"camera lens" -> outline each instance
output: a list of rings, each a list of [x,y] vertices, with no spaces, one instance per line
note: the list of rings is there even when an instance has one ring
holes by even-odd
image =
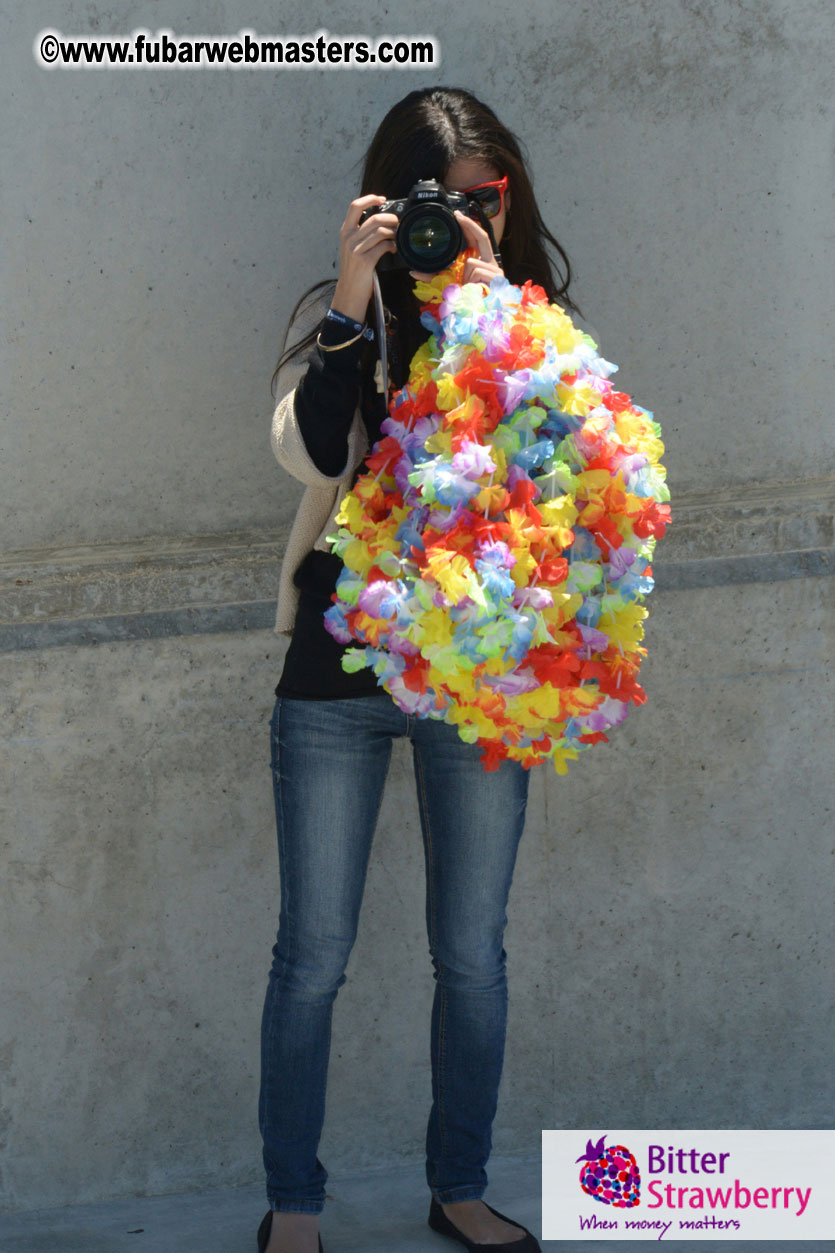
[[[408,234],[408,246],[410,250],[423,259],[431,261],[439,255],[444,255],[451,244],[451,233],[447,223],[432,214],[416,219],[410,226]]]
[[[452,214],[443,205],[434,204],[415,207],[404,215],[397,232],[397,249],[410,268],[427,273],[438,273],[451,263],[461,250],[463,239],[461,228]]]

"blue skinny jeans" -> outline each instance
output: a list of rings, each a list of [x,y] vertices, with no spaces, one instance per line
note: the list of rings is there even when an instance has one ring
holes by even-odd
[[[268,1200],[272,1210],[318,1213],[324,1208],[327,1173],[317,1154],[324,1116],[333,1006],[356,935],[370,851],[395,736],[409,736],[412,745],[426,868],[426,922],[435,983],[430,1035],[432,1098],[425,1143],[427,1181],[433,1196],[442,1204],[481,1197],[487,1185],[486,1170],[504,1056],[507,1015],[506,953],[503,946],[507,902],[525,817],[529,775],[518,763],[505,761],[495,773],[483,770],[478,746],[465,744],[449,724],[405,714],[382,689],[365,696],[324,701],[277,697],[269,727],[281,887],[279,925],[262,1016],[259,1115]]]

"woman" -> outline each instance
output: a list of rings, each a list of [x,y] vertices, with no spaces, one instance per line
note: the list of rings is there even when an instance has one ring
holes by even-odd
[[[464,281],[488,282],[503,271],[514,284],[532,279],[570,308],[568,259],[540,217],[518,142],[488,107],[462,89],[430,88],[412,92],[388,112],[366,154],[360,197],[351,202],[341,232],[338,280],[312,289],[296,306],[280,366],[271,441],[280,464],[307,485],[283,561],[275,630],[291,636],[270,727],[281,883],[279,928],[264,1006],[259,1114],[270,1207],[258,1233],[258,1253],[317,1253],[327,1173],[316,1155],[323,1123],[332,1009],[355,938],[370,849],[395,735],[412,740],[426,866],[426,922],[436,984],[431,1023],[432,1102],[425,1141],[430,1226],[470,1249],[529,1253],[540,1248],[532,1234],[482,1201],[504,1051],[507,1010],[505,911],[525,815],[529,773],[508,759],[494,772],[484,772],[478,746],[463,743],[453,725],[404,714],[367,669],[349,675],[339,665],[343,650],[322,623],[342,564],[327,542],[342,498],[359,476],[387,412],[378,363],[378,338],[385,333],[391,387],[403,386],[413,352],[425,341],[411,271],[383,266],[379,276],[386,313],[384,326],[377,325],[372,297],[373,275],[384,255],[396,253],[397,215],[378,210],[386,199],[405,199],[416,182],[432,178],[480,203],[499,251],[495,252],[484,224],[458,213],[466,247],[476,251],[466,262]],[[558,254],[565,277],[556,278],[545,246]]]

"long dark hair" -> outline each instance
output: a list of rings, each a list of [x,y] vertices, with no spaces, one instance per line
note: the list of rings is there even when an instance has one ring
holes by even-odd
[[[493,166],[500,176],[507,174],[511,200],[504,233],[500,244],[503,269],[509,280],[518,285],[529,279],[543,287],[549,299],[580,313],[568,292],[572,272],[567,255],[544,222],[536,202],[521,143],[488,106],[462,88],[432,87],[412,91],[388,111],[365,154],[360,194],[384,194],[390,199],[405,198],[413,185],[421,179],[442,179],[457,159],[478,159]],[[413,354],[427,336],[419,324],[418,307],[412,295],[413,281],[405,269],[379,273],[381,290],[386,307],[393,316],[399,349],[390,371],[395,386],[402,386]],[[281,355],[273,377],[273,386],[279,370],[290,358],[308,349],[316,338],[317,329]],[[335,279],[319,281],[302,296],[290,316],[291,323],[304,303],[318,293],[335,289]],[[363,356],[363,372],[373,370],[378,350],[370,343]],[[373,303],[368,315],[374,323]]]

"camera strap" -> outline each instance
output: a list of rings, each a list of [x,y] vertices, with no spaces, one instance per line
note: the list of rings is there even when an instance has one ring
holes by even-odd
[[[378,330],[377,336],[383,388],[383,393],[387,405],[389,390],[387,342],[385,330],[385,321],[382,298],[378,276],[375,268],[373,275],[373,283],[376,323]]]
[[[480,224],[486,230],[495,262],[501,267],[503,263],[499,249],[497,245],[490,220],[483,211],[478,202],[470,199],[469,203],[474,208]]]

